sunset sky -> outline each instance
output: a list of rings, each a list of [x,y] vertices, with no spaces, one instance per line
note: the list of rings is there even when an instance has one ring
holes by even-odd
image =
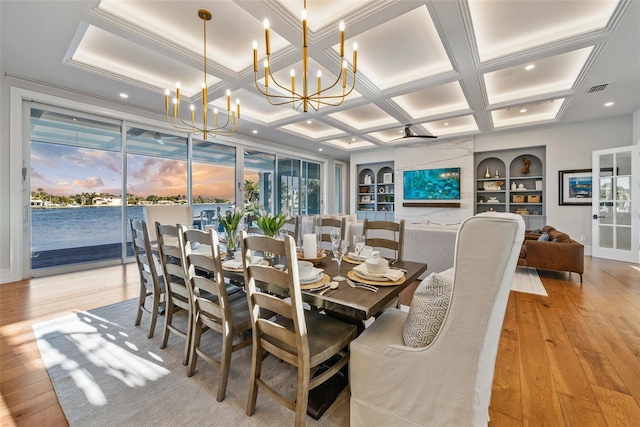
[[[53,144],[32,142],[31,147],[31,191],[41,188],[50,194],[68,196],[85,192],[90,193],[99,193],[104,192],[115,195],[121,195],[121,153]],[[150,195],[164,196],[187,195],[187,165],[186,161],[180,161],[135,155],[128,155],[128,192],[136,196],[146,197]],[[193,196],[215,197],[234,200],[234,169],[230,167],[198,163],[193,164]]]

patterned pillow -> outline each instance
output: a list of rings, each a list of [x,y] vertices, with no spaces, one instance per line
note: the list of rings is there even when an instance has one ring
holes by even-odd
[[[453,276],[440,274],[436,273],[432,273],[421,283],[414,294],[409,311],[408,316],[403,327],[403,338],[405,345],[414,348],[425,347],[431,344],[437,335],[446,317],[450,303],[453,285]]]

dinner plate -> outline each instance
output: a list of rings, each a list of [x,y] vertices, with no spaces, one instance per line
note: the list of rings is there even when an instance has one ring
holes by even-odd
[[[313,268],[310,276],[304,278],[300,277],[300,283],[303,284],[309,284],[315,282],[321,278],[323,271],[323,269],[318,268]]]
[[[359,256],[354,252],[350,252],[347,254],[352,260],[359,261],[363,261],[368,258],[375,256],[377,254],[379,254],[379,251],[372,251],[371,255],[367,256]]]

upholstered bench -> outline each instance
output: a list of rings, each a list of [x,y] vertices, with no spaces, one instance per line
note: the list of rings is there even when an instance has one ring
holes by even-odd
[[[519,266],[533,267],[538,269],[574,272],[580,274],[580,284],[583,280],[584,266],[584,246],[578,242],[572,239],[565,233],[561,232],[550,226],[546,226],[536,232],[530,231],[525,232],[525,240],[522,246],[518,262]]]

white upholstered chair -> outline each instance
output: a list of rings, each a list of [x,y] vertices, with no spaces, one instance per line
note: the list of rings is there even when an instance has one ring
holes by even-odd
[[[175,225],[179,223],[188,227],[193,223],[193,207],[186,205],[151,205],[144,207],[145,220],[148,226],[149,237],[153,247],[154,243],[157,239],[155,223]]]
[[[431,343],[425,347],[417,348],[405,346],[402,329],[409,314],[396,309],[387,310],[351,344],[350,375],[351,398],[350,405],[351,426],[393,425],[398,426],[487,426],[495,361],[510,288],[524,234],[524,222],[518,214],[483,214],[468,219],[460,226],[456,243],[453,284],[450,303],[442,325]]]

